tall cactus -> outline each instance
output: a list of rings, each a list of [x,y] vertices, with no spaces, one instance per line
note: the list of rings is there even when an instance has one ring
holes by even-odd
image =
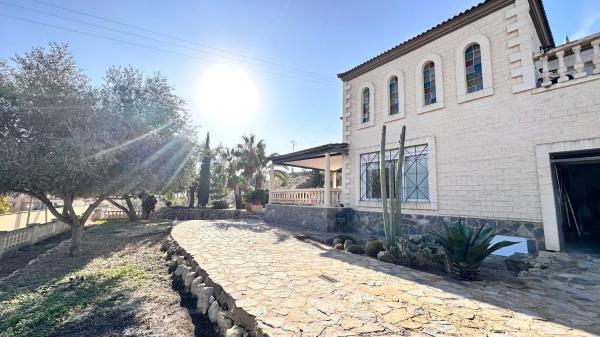
[[[385,146],[386,142],[386,125],[383,125],[382,132],[380,154],[380,178],[381,196],[383,208],[383,212],[384,230],[388,247],[391,248],[396,245],[396,238],[400,233],[401,224],[402,186],[403,171],[402,168],[403,163],[406,127],[402,126],[400,141],[399,154],[395,165],[390,165],[388,177],[386,174],[386,150]],[[389,208],[388,203],[387,187],[390,192],[389,201]]]

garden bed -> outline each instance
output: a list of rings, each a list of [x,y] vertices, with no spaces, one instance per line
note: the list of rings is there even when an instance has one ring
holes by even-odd
[[[110,221],[86,231],[80,258],[68,257],[68,241],[45,254],[40,255],[34,262],[0,282],[0,336],[121,336],[125,335],[144,336],[211,336],[210,328],[203,328],[183,305],[178,292],[171,287],[171,279],[164,265],[164,255],[160,250],[162,242],[168,234],[171,226],[170,222],[160,221],[133,223]]]

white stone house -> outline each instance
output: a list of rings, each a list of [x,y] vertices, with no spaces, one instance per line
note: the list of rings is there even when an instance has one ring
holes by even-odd
[[[388,161],[396,157],[400,130],[404,124],[407,128],[403,191],[406,231],[413,234],[439,229],[442,221],[462,217],[469,223],[485,223],[496,226],[498,233],[527,238],[530,250],[564,250],[572,242],[579,242],[585,238],[588,244],[600,244],[600,80],[600,33],[558,46],[554,43],[541,0],[488,0],[339,75],[343,83],[342,121],[343,125],[342,143],[323,146],[273,158],[275,164],[324,169],[326,173],[326,187],[309,191],[271,191],[271,203],[267,208],[266,221],[285,221],[291,225],[320,226],[332,231],[340,205],[353,209],[352,231],[381,234],[381,204],[379,198],[379,146],[382,125],[387,125]],[[328,179],[330,171],[342,171],[341,188]]]

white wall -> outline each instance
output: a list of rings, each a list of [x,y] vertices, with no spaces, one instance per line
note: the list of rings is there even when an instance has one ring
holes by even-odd
[[[509,6],[367,73],[344,83],[343,122],[343,141],[350,143],[350,151],[343,166],[343,203],[361,209],[379,208],[379,204],[359,201],[359,166],[360,154],[378,149],[386,107],[382,106],[384,90],[383,79],[389,72],[402,71],[404,75],[406,117],[387,123],[390,146],[398,141],[401,125],[407,125],[407,140],[409,144],[418,138],[435,139],[435,166],[429,169],[436,182],[437,202],[435,206],[409,205],[405,211],[412,213],[470,216],[533,221],[542,221],[542,214],[535,153],[536,145],[600,137],[600,81],[593,80],[551,91],[532,90],[532,73],[528,73],[528,57],[540,47],[529,17],[525,23],[515,25],[528,12],[527,1],[518,0],[514,5]],[[457,100],[455,54],[458,43],[478,33],[486,36],[490,43],[493,77],[493,95],[461,103]],[[431,53],[440,54],[443,64],[444,108],[417,115],[415,67],[422,58]],[[374,126],[358,128],[356,113],[356,94],[362,83],[372,83],[375,90],[375,111]]]

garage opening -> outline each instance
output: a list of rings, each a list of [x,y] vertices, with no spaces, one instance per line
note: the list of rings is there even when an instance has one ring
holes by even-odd
[[[592,254],[600,254],[600,149],[596,150],[551,154],[551,161],[553,165],[555,190],[558,222],[562,229],[563,243],[565,250],[572,252],[576,252]]]

